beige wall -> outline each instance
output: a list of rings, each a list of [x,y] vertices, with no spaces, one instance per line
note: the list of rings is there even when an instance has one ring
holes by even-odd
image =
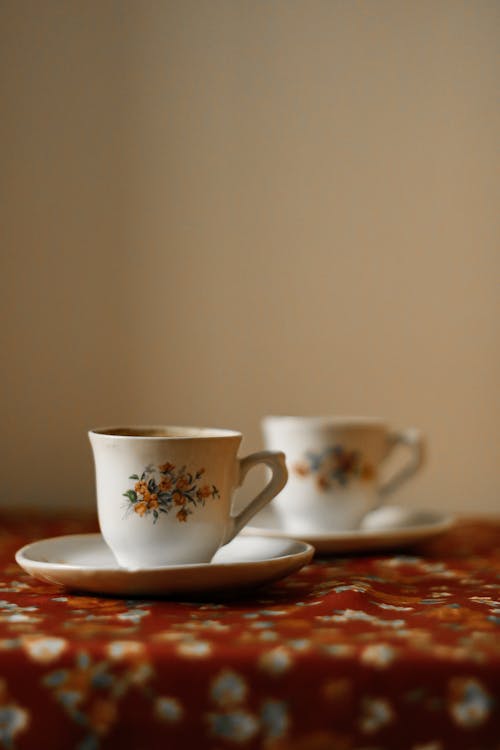
[[[487,512],[498,510],[498,254],[498,187],[495,156],[499,119],[494,103],[500,5],[485,1],[221,0],[193,2],[9,1],[0,3],[2,279],[2,503],[93,506],[92,465],[85,430],[94,424],[143,422],[198,423],[242,428],[245,451],[260,447],[259,418],[264,413],[325,413],[385,415],[395,425],[418,424],[429,436],[429,460],[426,471],[399,495],[402,503]]]

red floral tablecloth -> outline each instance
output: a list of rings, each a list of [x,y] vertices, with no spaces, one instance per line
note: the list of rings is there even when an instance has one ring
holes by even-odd
[[[500,522],[462,522],[454,531],[416,550],[370,556],[318,559],[297,574],[243,598],[198,601],[126,600],[79,595],[36,581],[23,573],[12,558],[16,549],[32,539],[94,529],[94,523],[44,521],[22,524],[3,518],[0,527],[0,747],[23,750],[189,749],[300,750],[488,750],[500,747]]]

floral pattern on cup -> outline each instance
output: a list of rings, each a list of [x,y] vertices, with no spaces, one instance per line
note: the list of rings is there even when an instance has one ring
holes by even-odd
[[[303,460],[292,465],[292,471],[299,477],[312,477],[320,491],[327,491],[336,487],[346,487],[352,479],[357,479],[363,481],[371,481],[375,476],[375,471],[373,465],[363,457],[359,451],[347,449],[341,445],[336,445],[318,453],[308,452]]]
[[[123,494],[127,499],[127,512],[132,512],[141,517],[152,516],[153,523],[157,522],[161,514],[167,514],[172,511],[176,511],[176,517],[179,522],[186,522],[196,507],[204,506],[207,500],[219,498],[220,494],[216,486],[203,481],[204,468],[198,469],[194,474],[187,470],[186,465],[178,469],[174,464],[167,462],[157,467],[150,465],[146,466],[141,474],[133,474],[128,478],[136,481],[134,487],[126,490]]]

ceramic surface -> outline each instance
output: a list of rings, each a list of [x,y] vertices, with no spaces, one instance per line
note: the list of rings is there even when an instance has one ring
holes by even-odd
[[[81,534],[56,537],[38,541],[25,546],[16,553],[16,560],[21,567],[37,579],[88,592],[123,596],[138,595],[155,595],[194,594],[204,592],[220,592],[226,590],[250,588],[274,581],[295,571],[311,560],[315,550],[308,543],[283,538],[263,537],[259,535],[240,536],[218,551],[211,563],[169,566],[132,571],[119,567],[101,534]]]
[[[254,521],[259,524],[251,526],[244,533],[257,533],[263,536],[270,536],[286,538],[299,538],[313,545],[316,551],[321,554],[331,554],[349,552],[358,553],[403,547],[427,540],[448,530],[453,526],[455,521],[452,516],[435,511],[413,510],[390,505],[368,513],[359,530],[328,532],[318,527],[313,531],[295,532],[284,526],[279,516],[269,511],[259,514]]]
[[[283,453],[277,451],[263,451],[240,459],[236,456],[242,436],[239,432],[218,429],[166,426],[95,429],[88,433],[95,459],[98,517],[102,535],[121,566],[136,569],[165,565],[209,562],[220,547],[230,541],[252,517],[282,489],[286,482],[287,474]],[[270,469],[271,477],[267,486],[238,514],[233,514],[233,495],[250,468],[262,462]]]
[[[269,416],[263,419],[262,426],[266,447],[274,450],[279,449],[285,452],[289,478],[286,486],[273,503],[274,510],[282,519],[281,523],[296,534],[313,532],[317,527],[341,531],[356,529],[366,514],[379,506],[384,498],[391,493],[419,469],[423,461],[423,440],[418,430],[413,428],[397,431],[391,430],[383,420],[359,417],[303,417]],[[384,476],[384,463],[397,445],[405,445],[409,454],[405,465],[396,473],[389,477]]]

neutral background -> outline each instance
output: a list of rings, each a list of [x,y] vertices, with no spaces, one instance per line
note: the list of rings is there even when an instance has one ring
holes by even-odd
[[[0,4],[0,118],[2,241],[2,504],[73,509],[93,506],[92,463],[85,430],[91,426],[115,423],[191,423],[240,428],[245,434],[244,451],[260,448],[259,418],[266,413],[383,415],[395,426],[419,425],[429,437],[429,459],[425,471],[398,496],[404,504],[489,513],[498,510],[499,351],[497,135],[500,123],[495,103],[500,6],[496,1],[203,0],[199,1],[3,0]]]

